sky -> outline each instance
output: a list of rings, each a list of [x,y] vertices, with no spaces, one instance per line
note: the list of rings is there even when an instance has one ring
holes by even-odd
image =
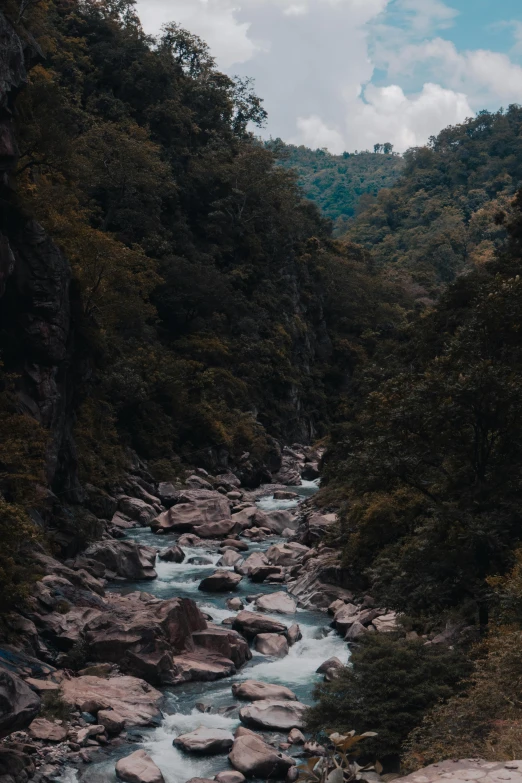
[[[462,122],[484,108],[495,111],[512,103],[522,103],[522,0],[396,0],[138,0],[137,9],[146,32],[157,34],[163,24],[174,20],[207,42],[219,68],[232,76],[251,77],[268,113],[268,122],[261,135],[315,148],[327,148],[333,153],[370,149],[377,143],[391,142],[398,153],[424,143],[446,126]]]

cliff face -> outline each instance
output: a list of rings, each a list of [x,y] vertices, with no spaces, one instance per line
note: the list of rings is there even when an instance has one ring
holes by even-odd
[[[50,432],[46,465],[48,485],[56,492],[74,502],[80,499],[81,493],[76,474],[75,448],[71,432],[72,417],[74,357],[73,352],[74,334],[71,324],[71,271],[68,261],[38,223],[26,216],[17,204],[12,178],[18,154],[12,119],[12,107],[17,94],[27,81],[27,67],[40,56],[36,45],[22,40],[4,15],[0,13],[0,348],[4,368],[15,376],[21,410],[30,414]]]

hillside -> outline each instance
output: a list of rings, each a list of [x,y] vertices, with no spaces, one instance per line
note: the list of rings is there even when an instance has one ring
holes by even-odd
[[[387,266],[391,273],[411,282],[411,292],[419,299],[437,294],[462,271],[485,263],[493,258],[506,241],[505,218],[509,213],[511,200],[522,183],[522,108],[515,105],[496,113],[482,112],[462,125],[446,128],[426,146],[408,151],[404,157],[405,165],[400,179],[392,188],[380,190],[372,204],[366,202],[364,212],[348,227],[347,238],[370,249],[375,260],[382,267]]]
[[[264,144],[276,155],[279,165],[294,170],[297,174],[299,184],[307,197],[316,204],[324,215],[334,222],[336,235],[342,233],[348,223],[367,202],[368,198],[375,196],[382,188],[389,188],[399,177],[404,167],[403,158],[398,154],[362,152],[334,155],[323,149],[312,150],[306,147],[287,144],[278,139]]]

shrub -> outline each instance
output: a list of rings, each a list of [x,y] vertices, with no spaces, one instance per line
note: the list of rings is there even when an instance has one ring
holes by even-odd
[[[461,681],[469,672],[469,665],[460,652],[437,645],[427,647],[422,640],[393,639],[387,635],[369,635],[363,639],[359,647],[353,652],[350,666],[346,668],[330,683],[318,686],[315,693],[316,705],[309,711],[308,726],[313,731],[335,730],[344,733],[352,727],[359,733],[371,730],[379,735],[365,743],[365,748],[379,760],[399,754],[402,744],[410,732],[421,722],[423,715],[441,699],[447,699],[454,694]]]

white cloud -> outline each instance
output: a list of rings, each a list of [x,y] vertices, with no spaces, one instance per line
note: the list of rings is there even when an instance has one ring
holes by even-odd
[[[209,45],[221,68],[226,69],[237,63],[246,62],[263,47],[249,36],[250,26],[249,22],[240,22],[237,17],[237,5],[225,0],[139,0],[137,7],[144,29],[157,34],[164,23],[174,21],[202,38]]]
[[[306,118],[304,117],[299,117],[296,124],[299,133],[289,141],[297,145],[302,144],[313,149],[321,148],[325,148],[334,153],[342,153],[346,148],[345,141],[343,135],[337,130],[330,128],[316,115],[312,115]]]
[[[407,97],[399,85],[391,85],[380,88],[369,84],[363,96],[347,104],[344,131],[332,129],[318,116],[297,119],[298,135],[291,141],[313,147],[328,147],[332,152],[339,153],[345,150],[359,150],[372,149],[376,143],[391,142],[397,151],[424,144],[432,134],[443,127],[461,122],[474,114],[465,95],[444,88],[437,84],[427,83],[419,94]]]
[[[314,147],[327,147],[333,151],[373,148],[373,144],[390,141],[397,150],[424,143],[448,124],[458,123],[481,108],[497,108],[500,103],[522,102],[522,69],[507,54],[480,49],[463,51],[437,32],[451,28],[458,18],[458,12],[443,0],[137,0],[138,11],[148,32],[158,32],[163,23],[174,20],[206,40],[220,68],[233,75],[252,76],[269,115],[267,133]],[[512,28],[516,43],[522,51],[522,22],[504,22]],[[379,85],[372,83],[378,68]]]

